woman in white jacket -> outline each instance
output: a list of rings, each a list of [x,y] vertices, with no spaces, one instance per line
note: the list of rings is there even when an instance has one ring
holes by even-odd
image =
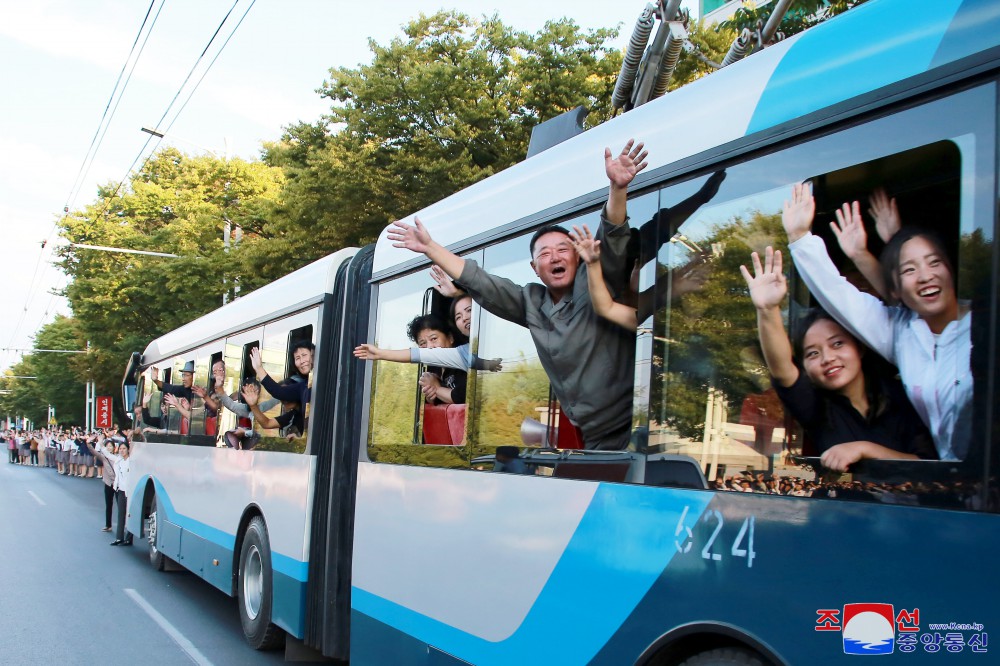
[[[117,453],[111,453],[109,448],[104,448],[107,458],[112,461],[115,475],[113,486],[117,507],[116,539],[109,545],[114,546],[124,545],[132,546],[132,535],[125,532],[125,516],[127,500],[126,492],[129,480],[129,443],[126,441],[118,444]]]

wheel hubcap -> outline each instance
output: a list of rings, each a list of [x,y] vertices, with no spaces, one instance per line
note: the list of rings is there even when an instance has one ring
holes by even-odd
[[[243,582],[243,591],[244,605],[247,617],[252,620],[256,618],[260,611],[263,595],[263,570],[260,552],[256,545],[251,545],[248,551],[244,569]]]

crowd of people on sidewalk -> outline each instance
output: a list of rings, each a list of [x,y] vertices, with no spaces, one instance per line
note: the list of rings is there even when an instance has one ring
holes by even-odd
[[[58,475],[101,479],[104,485],[105,519],[104,532],[111,532],[113,508],[117,504],[118,511],[113,546],[132,545],[132,535],[125,531],[126,496],[125,491],[129,468],[128,456],[130,444],[127,431],[120,429],[96,430],[86,434],[81,428],[54,427],[31,430],[16,429],[0,430],[0,447],[7,446],[10,464],[56,469]]]

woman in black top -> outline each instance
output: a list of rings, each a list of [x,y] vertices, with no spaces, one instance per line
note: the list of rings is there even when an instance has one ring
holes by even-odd
[[[761,347],[776,390],[782,401],[816,443],[823,466],[843,472],[853,463],[865,458],[894,459],[937,458],[932,439],[900,387],[883,375],[866,377],[865,347],[824,312],[814,312],[802,325],[802,368],[795,364],[791,344],[784,330],[779,307],[788,290],[781,268],[781,254],[767,247],[763,267],[756,252],[752,254],[754,275],[741,265],[757,315]]]

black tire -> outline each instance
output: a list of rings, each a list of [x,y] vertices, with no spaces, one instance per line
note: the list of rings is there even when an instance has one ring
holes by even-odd
[[[159,550],[159,526],[158,517],[163,515],[160,509],[158,499],[154,494],[151,504],[151,510],[146,520],[146,537],[149,548],[149,557],[151,565],[158,571],[165,571],[167,567],[167,557]]]
[[[264,520],[259,516],[255,516],[246,528],[240,552],[237,591],[237,599],[243,633],[249,645],[255,650],[266,650],[280,648],[284,643],[285,634],[282,629],[271,623],[273,578],[271,564],[271,557],[268,534]]]
[[[728,647],[709,650],[692,656],[681,662],[680,666],[766,666],[765,660],[761,658],[759,654],[751,650],[740,647]]]

